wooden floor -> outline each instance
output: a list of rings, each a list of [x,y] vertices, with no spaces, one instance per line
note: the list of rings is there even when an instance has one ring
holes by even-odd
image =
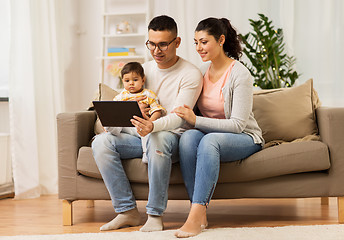
[[[209,228],[228,227],[250,227],[273,226],[298,225],[331,224],[337,224],[337,202],[336,198],[330,198],[329,205],[321,205],[320,198],[312,198],[310,199],[250,199],[228,200],[212,200],[208,210],[208,214]],[[62,226],[62,201],[55,195],[41,197],[36,199],[24,200],[4,199],[0,200],[0,236],[51,234],[99,232],[99,227],[103,224],[111,220],[115,215],[110,201],[95,201],[95,208],[86,208],[86,201],[77,201],[73,203],[74,221],[74,226]],[[164,216],[165,229],[176,229],[180,227],[185,220],[190,206],[188,201],[169,201],[167,209]],[[142,223],[146,221],[145,207],[146,201],[139,201],[138,206],[141,216]],[[139,227],[119,229],[118,231],[137,231]]]

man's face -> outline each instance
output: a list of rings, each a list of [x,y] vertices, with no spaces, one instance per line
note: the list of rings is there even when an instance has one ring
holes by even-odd
[[[176,35],[169,31],[159,31],[149,30],[148,35],[148,41],[150,45],[154,45],[156,46],[154,50],[150,50],[150,52],[152,56],[158,65],[159,68],[164,69],[168,68],[174,65],[176,62],[178,58],[176,54],[176,50],[179,46],[181,41],[180,38],[175,36]],[[162,46],[166,46],[167,44],[167,50],[160,50],[158,46]],[[159,47],[162,48],[164,47]]]

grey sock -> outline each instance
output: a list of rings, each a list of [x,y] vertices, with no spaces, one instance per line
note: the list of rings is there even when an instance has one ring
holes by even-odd
[[[163,226],[162,217],[160,216],[148,215],[148,218],[146,222],[142,228],[139,230],[143,232],[162,231],[163,230]]]
[[[102,231],[113,230],[126,226],[136,226],[140,225],[140,216],[138,211],[137,208],[135,208],[128,211],[121,213],[120,213],[111,221],[107,223],[100,227],[101,232]]]

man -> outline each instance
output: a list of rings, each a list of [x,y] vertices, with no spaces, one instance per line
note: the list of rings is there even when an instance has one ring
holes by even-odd
[[[171,111],[176,107],[186,105],[193,107],[201,91],[202,85],[202,76],[199,70],[192,64],[176,55],[176,50],[182,41],[177,34],[177,26],[174,20],[170,17],[164,15],[153,18],[148,27],[148,39],[146,45],[154,59],[144,64],[146,79],[146,88],[150,89],[158,95],[161,104],[167,111],[167,115],[152,122],[146,115],[144,119],[136,118],[131,121],[142,137],[150,133],[147,143],[149,190],[148,202],[146,207],[148,216],[147,221],[140,231],[158,231],[163,229],[162,215],[167,206],[169,181],[173,157],[178,155],[178,147],[179,137],[183,130],[184,121]],[[140,224],[140,218],[130,184],[122,165],[122,160],[134,158],[142,156],[141,138],[122,133],[116,137],[108,133],[104,133],[97,136],[92,144],[93,154],[99,169],[112,200],[115,210],[118,214],[113,220],[102,226],[100,230],[111,230],[126,226],[136,226]]]

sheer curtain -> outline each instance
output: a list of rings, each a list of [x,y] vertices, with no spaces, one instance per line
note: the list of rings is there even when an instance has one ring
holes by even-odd
[[[258,13],[262,13],[270,18],[275,26],[283,28],[286,42],[286,48],[289,54],[293,54],[297,59],[296,66],[296,70],[302,74],[297,84],[303,83],[310,78],[313,78],[315,88],[318,92],[321,102],[327,106],[344,106],[344,84],[341,69],[344,65],[344,1],[340,0],[244,0],[240,1],[232,0],[214,0],[210,1],[200,0],[176,0],[172,1],[168,0],[155,0],[154,5],[153,16],[164,14],[170,15],[176,20],[179,28],[179,33],[182,38],[182,43],[178,51],[178,54],[197,65],[201,64],[200,59],[196,52],[193,44],[194,30],[198,22],[203,19],[211,16],[216,17],[225,17],[230,19],[232,23],[240,33],[244,34],[252,30],[247,19],[258,19]]]
[[[57,192],[57,161],[56,114],[64,110],[63,95],[63,79],[60,73],[60,66],[61,62],[59,58],[58,45],[56,34],[55,1],[51,0],[42,1],[36,0],[25,1],[17,0],[10,0],[11,14],[10,81],[9,90],[10,94],[10,127],[13,167],[13,173],[16,198],[31,198],[46,194]]]
[[[7,97],[8,97],[8,86],[9,82],[8,79],[9,57],[9,42],[10,44],[9,31],[9,4],[10,6],[9,0],[4,0],[0,2],[0,28],[2,32],[2,33],[0,37],[0,53],[1,51],[0,60],[0,98]]]
[[[301,1],[295,1],[294,20],[294,35],[292,43],[297,59],[297,65],[300,71],[303,74],[302,79],[313,77],[314,81],[314,86],[318,92],[323,105],[330,106],[339,106],[344,107],[344,84],[342,71],[344,64],[344,8],[344,1],[340,0],[335,0],[325,1],[317,0],[313,1],[309,0],[303,0]],[[306,11],[303,9],[309,9]]]

